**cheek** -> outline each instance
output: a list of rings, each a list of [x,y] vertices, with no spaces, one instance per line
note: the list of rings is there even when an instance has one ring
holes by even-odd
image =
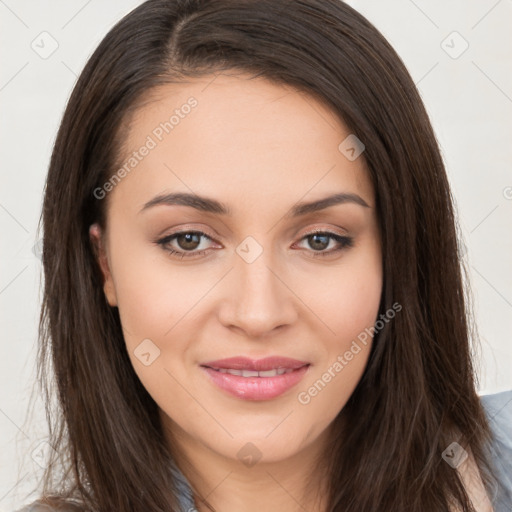
[[[352,358],[349,362],[344,355],[346,351],[342,350],[336,351],[325,366],[316,369],[314,376],[297,391],[295,411],[297,412],[295,419],[307,425],[308,437],[315,438],[320,435],[333,422],[345,405],[354,391],[361,378],[369,356],[371,343],[365,345],[359,344],[356,354],[352,354]]]
[[[329,328],[322,337],[324,356],[309,378],[301,387],[297,395],[297,401],[306,413],[317,419],[315,421],[319,430],[333,420],[349,399],[363,374],[370,353],[375,323],[378,315],[382,288],[382,274],[379,251],[367,251],[364,256],[354,255],[353,259],[347,259],[343,271],[338,274],[335,286],[331,285],[330,292],[323,296],[317,292],[316,297],[322,297],[316,304],[316,311],[320,312],[320,317]]]
[[[323,337],[330,351],[334,349],[343,350],[345,346],[367,328],[373,326],[377,316],[382,292],[382,270],[379,250],[377,244],[373,242],[364,244],[364,248],[346,254],[337,267],[329,267],[319,268],[317,272],[306,276],[298,293],[307,299],[306,303],[325,326]]]
[[[324,354],[320,362],[314,367],[309,379],[306,379],[297,391],[296,402],[301,418],[309,418],[310,434],[314,436],[322,432],[335,418],[343,408],[358,384],[364,372],[371,351],[373,331],[380,301],[380,287],[377,280],[367,286],[363,286],[349,295],[339,295],[337,307],[330,310],[330,326],[336,335],[327,334],[322,337]]]
[[[142,338],[162,339],[173,334],[174,326],[193,318],[195,306],[216,281],[216,276],[204,271],[191,271],[192,267],[180,268],[179,263],[167,258],[162,249],[151,247],[147,241],[130,240],[123,237],[122,231],[119,229],[118,241],[113,240],[112,260],[115,271],[115,286],[119,312],[128,345],[140,342]]]

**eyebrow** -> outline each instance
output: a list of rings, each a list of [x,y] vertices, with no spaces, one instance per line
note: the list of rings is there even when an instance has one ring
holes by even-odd
[[[204,212],[230,216],[232,213],[231,209],[225,204],[214,199],[194,194],[184,193],[169,193],[167,194],[160,194],[144,204],[139,213],[158,205],[178,205],[191,207]],[[285,216],[287,218],[300,216],[319,211],[338,204],[352,203],[366,208],[370,207],[365,200],[358,195],[353,193],[337,193],[315,201],[296,203]]]

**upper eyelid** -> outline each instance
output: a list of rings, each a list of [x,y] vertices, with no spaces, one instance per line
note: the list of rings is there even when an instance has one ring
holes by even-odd
[[[210,235],[208,231],[200,228],[185,228],[162,236],[157,239],[161,240],[182,234],[191,233],[202,234],[200,235],[206,237],[215,242],[216,235]],[[331,234],[339,236],[349,236],[346,229],[342,234],[338,232],[332,228],[323,228],[317,227],[307,231],[301,235],[301,239],[307,236],[314,234],[319,233]]]
[[[342,226],[333,227],[325,226],[318,227],[318,225],[329,224],[328,221],[321,219],[310,219],[306,224],[316,224],[317,226],[306,232],[327,231],[342,235],[348,235],[349,229]],[[213,238],[217,236],[214,230],[200,226],[197,226],[197,222],[192,221],[188,223],[186,221],[182,226],[177,227],[177,231],[172,232],[169,235],[192,231],[197,232],[201,232]],[[302,230],[291,227],[285,230],[288,232],[293,231],[297,232]],[[232,229],[228,229],[229,234],[233,234]],[[343,233],[337,233],[336,230],[341,230]]]
[[[186,230],[181,230],[159,237],[157,241],[160,242],[164,240],[171,239],[178,236],[184,234],[193,233],[207,238],[213,241],[215,241],[215,237],[210,235],[206,232],[202,230],[198,229],[184,229]]]

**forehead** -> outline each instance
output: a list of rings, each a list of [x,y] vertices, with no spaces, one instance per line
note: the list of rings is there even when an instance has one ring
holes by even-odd
[[[188,81],[160,86],[145,96],[130,119],[120,162],[121,167],[131,160],[133,167],[126,166],[129,175],[114,190],[115,196],[127,195],[140,206],[153,195],[176,189],[225,198],[229,196],[238,201],[280,200],[294,203],[307,193],[322,195],[326,191],[358,192],[372,202],[373,193],[362,157],[350,162],[338,147],[350,134],[345,125],[326,104],[287,84],[278,84],[261,77],[255,78],[242,74],[205,75]],[[133,155],[145,146],[149,148],[142,157]]]

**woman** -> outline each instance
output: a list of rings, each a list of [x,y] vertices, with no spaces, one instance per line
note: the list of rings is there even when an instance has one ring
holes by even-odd
[[[52,431],[52,450],[39,507],[102,511],[234,510],[327,511],[504,511],[511,506],[505,476],[511,451],[507,436],[508,392],[483,403],[476,393],[454,215],[447,178],[434,134],[414,83],[394,50],[367,20],[339,0],[259,1],[149,0],[126,16],[105,37],[83,71],[69,101],[53,151],[43,204],[45,293],[40,328],[40,371],[49,399],[53,365],[62,413]]]

